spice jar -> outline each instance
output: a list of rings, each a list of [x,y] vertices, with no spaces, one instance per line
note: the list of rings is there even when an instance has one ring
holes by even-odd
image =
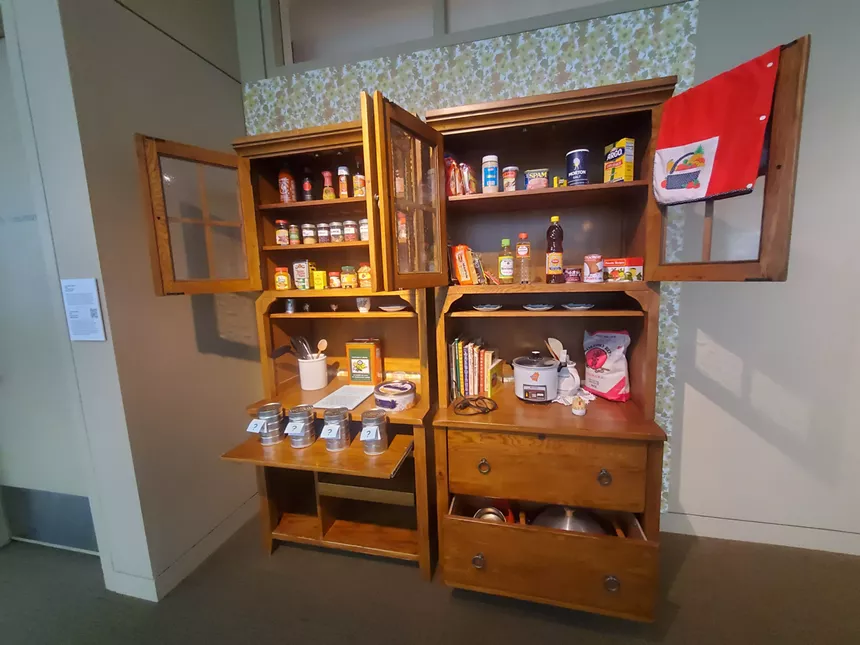
[[[328,224],[324,223],[321,223],[316,226],[317,238],[318,243],[322,244],[324,243],[328,243],[331,241],[330,234],[330,228]]]
[[[482,158],[482,193],[492,193],[499,192],[499,164],[497,155],[487,155]]]
[[[358,276],[358,283],[360,288],[371,289],[372,273],[369,263],[360,262],[357,274]]]
[[[348,265],[342,266],[341,273],[341,285],[344,289],[357,287],[357,274],[354,266]]]
[[[296,448],[303,448],[312,445],[316,438],[313,406],[309,405],[299,405],[289,409],[289,417],[285,432],[290,438],[291,447]]]
[[[329,171],[322,171],[323,181],[324,179],[324,184],[322,196],[323,200],[331,200],[336,198],[336,197],[332,183],[332,173]]]
[[[347,242],[353,242],[359,240],[358,226],[357,222],[351,220],[347,220],[343,222],[344,240]]]
[[[328,274],[329,288],[335,289],[336,288],[341,288],[341,271],[329,271]]]
[[[377,408],[363,412],[361,417],[362,425],[362,429],[360,439],[362,441],[365,454],[370,455],[376,455],[384,453],[388,446],[387,421],[386,411]]]
[[[289,227],[289,245],[301,245],[301,232],[299,226],[292,223]]]
[[[359,239],[362,241],[369,241],[369,223],[367,218],[359,220]]]
[[[283,406],[278,402],[272,402],[261,405],[257,412],[257,418],[265,422],[265,427],[260,430],[259,437],[261,445],[273,445],[282,441],[284,428],[283,419]]]
[[[291,279],[288,267],[278,267],[275,269],[274,276],[275,290],[287,290],[291,289]]]
[[[349,198],[349,178],[350,174],[347,166],[340,166],[337,168],[338,182],[338,196],[341,198]]]
[[[345,406],[327,409],[324,414],[324,424],[321,437],[325,439],[327,451],[335,452],[343,450],[349,447],[350,443],[349,412]]]
[[[278,245],[289,245],[289,233],[288,222],[285,220],[279,219],[275,221],[276,228],[275,233],[275,243]]]
[[[302,240],[303,244],[317,244],[317,235],[316,226],[311,223],[306,223],[301,225],[301,232]]]
[[[336,221],[329,224],[330,230],[330,234],[331,242],[336,243],[344,242],[343,222]]]

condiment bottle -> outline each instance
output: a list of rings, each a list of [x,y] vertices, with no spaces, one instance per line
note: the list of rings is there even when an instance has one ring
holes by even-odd
[[[285,167],[279,173],[278,180],[280,203],[296,202],[296,185],[293,177]]]
[[[291,279],[288,267],[278,267],[275,269],[274,276],[275,290],[287,290],[291,289]]]
[[[546,238],[547,242],[546,253],[546,282],[549,284],[559,284],[564,283],[563,266],[563,230],[559,223],[559,216],[551,216],[551,223],[547,230]]]
[[[369,263],[361,262],[357,271],[359,287],[361,288],[368,289],[372,288],[372,272]]]
[[[521,232],[518,236],[518,240],[516,246],[515,271],[515,275],[521,284],[527,284],[530,282],[531,264],[530,242],[527,233]]]
[[[497,155],[487,155],[482,158],[482,193],[492,193],[499,192],[499,164]]]
[[[354,266],[350,265],[346,265],[341,268],[341,288],[347,289],[357,287],[357,274]]]
[[[323,192],[322,196],[323,200],[331,200],[336,199],[335,192],[332,183],[332,173],[329,171],[322,171],[321,175],[322,174],[324,182]]]
[[[357,158],[356,163],[357,168],[356,172],[353,176],[353,197],[362,197],[366,196],[366,181],[361,166],[361,160]]]
[[[313,201],[313,186],[311,177],[309,169],[306,168],[304,177],[302,183],[302,193],[304,201]]]
[[[339,166],[337,170],[338,178],[338,194],[339,198],[349,198],[349,170],[347,166]]]
[[[501,284],[512,284],[514,280],[514,257],[512,253],[511,246],[509,238],[504,238],[501,242],[502,247],[498,259],[498,277]]]
[[[289,226],[287,221],[279,219],[275,221],[277,227],[275,233],[275,241],[277,245],[288,246],[290,243]]]

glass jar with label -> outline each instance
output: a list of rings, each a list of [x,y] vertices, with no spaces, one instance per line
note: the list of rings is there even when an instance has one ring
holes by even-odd
[[[291,447],[296,448],[304,448],[313,444],[316,439],[314,412],[313,406],[309,405],[299,405],[289,409],[289,417],[285,433],[289,436]]]
[[[302,244],[317,244],[317,233],[316,226],[311,223],[306,223],[301,225]]]
[[[302,242],[301,231],[298,225],[292,224],[289,227],[289,245],[300,245]]]
[[[325,438],[327,451],[335,452],[343,450],[349,447],[350,443],[350,425],[349,412],[346,407],[328,408],[324,414],[324,423],[322,435]]]
[[[321,244],[325,243],[329,243],[331,241],[330,234],[330,228],[328,224],[324,223],[321,223],[316,226],[317,236],[317,242]]]
[[[275,244],[286,246],[290,244],[289,231],[288,221],[280,219],[275,221],[276,226],[275,235]]]
[[[357,287],[357,274],[354,266],[346,265],[341,267],[341,286],[345,289]]]
[[[372,272],[369,263],[360,262],[357,274],[359,287],[364,289],[368,289],[372,288]]]
[[[368,219],[364,218],[364,219],[359,220],[359,237],[360,241],[369,241],[369,223]]]
[[[365,454],[370,455],[376,455],[384,453],[388,446],[387,421],[386,411],[376,408],[363,412],[361,417],[362,427],[360,438],[362,442]]]
[[[274,274],[274,278],[275,290],[289,290],[292,288],[289,270],[287,267],[276,267]]]
[[[343,224],[344,237],[344,241],[351,242],[358,241],[359,239],[358,225],[356,221],[350,220],[346,220]]]
[[[341,271],[329,271],[328,276],[329,288],[336,289],[341,288]]]
[[[329,224],[330,230],[330,234],[331,242],[336,243],[344,242],[343,222],[335,221]]]

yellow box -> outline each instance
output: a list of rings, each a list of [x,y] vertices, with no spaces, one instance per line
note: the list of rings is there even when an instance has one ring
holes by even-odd
[[[605,155],[604,160],[604,183],[625,182],[631,182],[634,178],[634,139],[630,138],[624,138],[605,147],[604,151]]]
[[[327,276],[326,271],[316,270],[312,270],[313,286],[314,289],[325,289],[327,285]]]

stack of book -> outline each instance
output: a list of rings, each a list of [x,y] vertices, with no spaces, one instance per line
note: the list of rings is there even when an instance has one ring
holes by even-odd
[[[502,381],[502,368],[503,362],[498,356],[498,350],[486,348],[481,339],[470,340],[457,338],[449,346],[450,381],[452,398],[479,395],[492,397],[501,385]]]

